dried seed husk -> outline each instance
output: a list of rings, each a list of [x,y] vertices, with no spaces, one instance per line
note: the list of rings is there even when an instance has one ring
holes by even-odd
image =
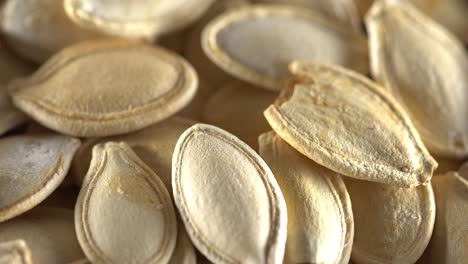
[[[468,5],[467,1],[463,0],[437,0],[427,1],[426,5],[429,6],[429,10],[424,10],[425,12],[442,25],[453,33],[460,39],[465,43],[468,44],[468,21],[466,18],[468,11]]]
[[[254,0],[253,2],[257,3],[272,4],[280,4],[293,5],[301,7],[309,8],[315,11],[331,18],[339,22],[344,26],[346,26],[353,30],[361,31],[360,18],[358,15],[356,6],[354,0],[333,0],[329,1],[317,0]]]
[[[32,264],[30,250],[24,240],[20,239],[14,240],[0,243],[0,264]]]
[[[206,103],[202,120],[207,123],[212,124],[226,130],[235,135],[254,149],[258,149],[258,136],[263,133],[271,130],[271,128],[263,115],[263,111],[274,101],[277,95],[269,91],[263,89],[259,89],[248,84],[240,82],[232,82],[219,89]]]
[[[90,167],[79,195],[75,211],[76,231],[79,242],[89,260],[101,263],[167,263],[173,252],[176,243],[177,231],[177,225],[174,208],[169,193],[155,172],[154,172],[141,161],[126,143],[109,143],[97,145],[93,149],[93,156]]]
[[[169,264],[197,264],[197,259],[195,250],[191,241],[189,238],[182,222],[178,221],[178,227],[177,240],[175,248],[172,256],[168,263]]]
[[[0,224],[0,243],[13,240],[20,239],[24,240],[30,249],[32,263],[44,264],[49,263],[68,263],[85,257],[80,247],[76,238],[74,224],[73,211],[68,209],[56,208],[38,207],[20,216]]]
[[[142,38],[151,39],[158,36],[178,30],[190,24],[200,17],[215,0],[168,0],[156,1],[150,0],[136,1],[106,0],[65,0],[63,4],[68,15],[71,19],[79,25],[94,30],[104,32],[108,34],[130,38]]]
[[[63,48],[81,41],[105,37],[103,35],[84,29],[74,24],[67,16],[63,7],[62,0],[7,0],[3,5],[1,14],[0,27],[9,47],[13,49],[17,54],[27,59],[37,63],[42,63],[55,53]]]
[[[296,151],[273,132],[262,134],[259,138],[260,154],[272,170],[284,196],[288,210],[288,224],[285,263],[349,263],[353,242],[354,230],[353,215],[351,207],[351,202],[344,183],[340,175],[317,164]]]
[[[287,217],[286,205],[283,196],[273,175],[267,165],[251,148],[234,136],[225,131],[210,125],[198,124],[193,126],[184,132],[177,143],[173,161],[173,174],[172,183],[175,202],[189,236],[197,249],[211,261],[217,263],[282,263],[286,239]]]
[[[226,73],[210,60],[203,51],[201,44],[201,34],[206,25],[215,17],[229,10],[245,6],[249,4],[247,0],[216,0],[204,15],[197,23],[189,35],[186,44],[184,55],[191,64],[195,67],[200,78],[206,80],[214,90],[225,84],[224,83],[233,81],[235,78]]]
[[[28,119],[25,115],[14,107],[8,94],[7,85],[13,79],[24,76],[32,72],[33,68],[32,66],[23,61],[11,54],[0,40],[0,114],[0,136],[11,129],[25,122]]]
[[[126,133],[138,130],[165,119],[180,110],[188,104],[195,93],[198,83],[195,71],[183,58],[162,48],[127,42],[102,41],[100,42],[85,42],[68,48],[58,53],[29,78],[14,82],[10,88],[14,104],[44,126],[62,133],[84,137],[107,136]]]
[[[446,30],[424,15],[411,5],[402,1],[384,1],[377,1],[367,15],[366,22],[369,34],[369,39],[372,75],[390,91],[402,102],[424,142],[430,151],[443,156],[461,158],[468,156],[468,122],[465,118],[468,112],[467,102],[468,90],[468,56],[461,42]]]
[[[294,62],[290,68],[298,82],[285,89],[281,98],[264,113],[273,130],[287,142],[301,153],[323,166],[349,177],[404,187],[413,187],[429,181],[437,164],[425,148],[406,114],[394,99],[375,83],[361,75],[337,66]]]
[[[144,163],[148,165],[152,170],[158,174],[168,190],[172,190],[171,181],[172,156],[178,139],[183,132],[196,122],[178,117],[173,117],[162,122],[129,134],[111,137],[86,139],[78,150],[72,164],[71,171],[77,185],[81,185],[84,177],[89,167],[91,160],[92,149],[95,145],[104,143],[110,141],[118,142],[122,141],[127,143]]]
[[[65,177],[67,173],[74,154],[80,144],[80,140],[59,135],[49,134],[31,136],[25,135],[6,137],[0,139],[0,185],[0,222],[10,219],[27,211],[34,207],[44,200],[58,187]]]
[[[432,183],[434,189],[435,199],[437,210],[436,218],[433,235],[427,251],[428,257],[428,263],[466,263],[468,256],[468,225],[465,223],[468,216],[468,179],[463,177],[456,172],[448,172],[448,173],[435,177]]]
[[[368,72],[367,49],[367,44],[363,35],[343,28],[341,24],[309,9],[283,5],[254,5],[229,11],[219,16],[207,25],[203,32],[202,39],[202,47],[209,58],[221,68],[237,78],[270,90],[279,90],[281,82],[288,74],[287,65],[294,60],[306,60],[323,63],[331,63],[345,66],[364,73]]]
[[[423,253],[429,242],[433,230],[436,210],[433,191],[430,183],[413,188],[400,188],[388,185],[345,178],[345,183],[351,199],[355,228],[355,234],[353,248],[351,257],[354,262],[359,263],[415,263]]]

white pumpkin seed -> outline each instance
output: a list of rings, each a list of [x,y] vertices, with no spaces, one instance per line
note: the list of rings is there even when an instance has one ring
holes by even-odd
[[[25,241],[21,239],[0,243],[0,264],[32,264],[30,250]]]

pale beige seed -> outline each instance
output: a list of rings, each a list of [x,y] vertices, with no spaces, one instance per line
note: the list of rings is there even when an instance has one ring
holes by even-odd
[[[285,248],[287,225],[287,213],[284,198],[273,175],[267,165],[251,148],[234,136],[225,131],[210,125],[198,124],[193,126],[183,133],[177,144],[173,160],[173,176],[172,181],[174,199],[189,236],[197,249],[211,261],[217,263],[282,263]]]
[[[73,211],[68,209],[64,209],[41,207],[37,207],[25,214],[0,224],[0,243],[13,240],[20,239],[24,240],[30,249],[32,263],[37,264],[64,263],[68,263],[85,257],[77,241],[74,228]]]
[[[207,25],[203,32],[202,39],[202,47],[210,59],[225,71],[238,78],[270,90],[279,90],[281,82],[288,74],[287,65],[295,59],[324,63],[331,63],[345,66],[364,73],[368,72],[367,51],[367,44],[363,35],[346,29],[340,24],[335,21],[309,9],[283,5],[257,5],[228,11],[215,19]]]
[[[177,242],[173,253],[168,263],[169,264],[197,264],[197,258],[195,250],[193,245],[191,241],[188,236],[183,223],[178,221],[178,225]]]
[[[74,24],[67,16],[63,7],[62,0],[6,0],[2,7],[0,24],[0,28],[6,39],[8,46],[24,58],[39,63],[43,62],[61,49],[78,42],[91,39],[102,38],[102,35],[84,29]]]
[[[51,134],[42,134],[44,135],[27,136],[29,135],[5,137],[0,139],[0,223],[23,213],[29,210],[37,205],[45,199],[58,187],[65,177],[67,173],[74,154],[80,144],[79,140],[63,136]]]
[[[341,67],[295,62],[290,68],[297,82],[286,88],[282,97],[265,111],[266,118],[273,129],[277,133],[287,142],[303,154],[318,163],[345,176],[404,187],[412,187],[429,182],[437,165],[420,140],[408,117],[394,99],[376,84],[365,77]]]
[[[215,0],[161,0],[157,1],[149,0],[130,1],[112,0],[65,0],[63,3],[67,13],[71,19],[80,25],[94,30],[98,30],[113,35],[134,38],[153,38],[160,35],[175,31],[184,27],[198,19]]]
[[[195,123],[190,120],[178,117],[174,117],[157,124],[135,132],[124,135],[104,138],[96,138],[84,140],[82,146],[78,150],[72,163],[71,172],[75,178],[75,183],[80,186],[89,167],[91,160],[92,148],[97,144],[104,143],[110,141],[118,142],[122,141],[127,143],[144,163],[148,165],[152,170],[158,174],[168,190],[172,190],[171,181],[172,156],[178,139],[184,131]]]
[[[212,19],[228,10],[248,5],[248,0],[216,0],[199,21],[195,25],[188,37],[185,48],[184,55],[187,59],[196,69],[200,79],[205,80],[214,90],[221,86],[226,82],[231,82],[234,78],[222,70],[207,57],[202,48],[201,43],[201,35],[204,28]]]
[[[427,11],[423,10],[435,20],[453,33],[459,38],[466,43],[468,43],[468,22],[467,18],[468,8],[468,2],[464,0],[420,0],[417,2],[423,2],[429,7]]]
[[[19,77],[25,76],[34,70],[32,66],[12,55],[6,48],[4,44],[0,41],[0,114],[0,135],[1,135],[20,124],[25,122],[27,119],[25,115],[15,108],[12,104],[7,91],[7,84],[12,80]]]
[[[367,15],[366,24],[369,32],[372,75],[390,91],[402,102],[426,145],[432,151],[440,155],[460,158],[468,156],[468,122],[466,118],[468,111],[467,100],[468,92],[468,56],[461,42],[454,37],[445,29],[438,25],[409,4],[402,1],[381,0],[376,2]]]
[[[195,71],[183,58],[162,48],[126,42],[102,41],[100,42],[87,42],[70,47],[58,53],[29,78],[17,81],[10,86],[14,104],[44,126],[62,133],[84,137],[105,136],[120,134],[135,131],[165,119],[180,110],[189,103],[196,91],[198,83]]]
[[[76,231],[79,242],[86,255],[92,262],[107,263],[165,263],[170,259],[176,243],[177,233],[177,224],[174,209],[170,195],[158,176],[141,160],[136,155],[126,143],[110,143],[96,145],[93,149],[93,156],[90,167],[80,192],[75,210]]]
[[[0,243],[0,264],[32,264],[30,250],[25,241],[21,239],[18,239],[10,241]]]
[[[430,240],[433,229],[436,211],[433,191],[430,183],[413,188],[400,188],[388,185],[346,178],[345,183],[351,199],[355,226],[355,235],[351,259],[355,262],[360,263],[415,263],[423,253]]]
[[[462,176],[456,172],[448,172],[448,173],[435,177],[432,182],[434,189],[437,209],[435,226],[433,235],[427,251],[428,253],[428,263],[466,263],[468,256],[468,226],[466,222],[468,215],[468,180],[466,174]]]
[[[357,31],[361,31],[360,18],[358,15],[356,6],[354,0],[330,0],[326,1],[320,0],[253,0],[254,3],[275,4],[283,4],[292,5],[309,8],[315,11],[325,15],[339,22],[344,26]]]
[[[263,115],[263,111],[274,101],[277,95],[271,92],[240,82],[232,82],[219,89],[207,102],[203,114],[203,121],[207,123],[215,125],[232,133],[238,137],[254,149],[258,149],[258,136],[263,133],[271,130],[270,126]]]
[[[288,210],[288,225],[286,249],[284,263],[339,263],[348,264],[353,243],[354,229],[353,216],[350,199],[343,181],[340,175],[321,166],[300,154],[272,131],[261,135],[259,139],[260,149],[259,153],[272,170],[284,196]]]

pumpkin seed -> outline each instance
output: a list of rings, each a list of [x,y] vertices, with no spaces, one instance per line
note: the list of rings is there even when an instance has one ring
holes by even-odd
[[[177,242],[172,256],[168,264],[197,264],[197,259],[195,250],[188,236],[184,227],[183,223],[178,221],[178,225]]]
[[[258,6],[249,6],[228,11],[216,18],[205,27],[202,37],[202,47],[209,58],[225,71],[238,78],[270,90],[279,90],[281,82],[287,75],[287,67],[290,62],[296,59],[327,63],[333,63],[346,66],[365,73],[368,71],[367,52],[367,45],[363,35],[345,29],[338,23],[310,10],[284,5],[260,5]],[[264,44],[268,42],[268,49]]]
[[[92,148],[96,145],[110,141],[119,142],[126,142],[144,163],[148,165],[152,170],[158,174],[168,190],[172,190],[171,183],[171,176],[172,158],[175,146],[181,134],[195,122],[179,117],[173,117],[162,122],[129,134],[111,137],[86,139],[77,152],[73,161],[71,171],[75,178],[76,184],[81,186],[83,179],[87,172],[91,161]]]
[[[184,132],[177,143],[173,161],[173,191],[175,203],[184,223],[189,236],[197,249],[211,261],[217,263],[282,263],[286,239],[287,217],[286,207],[283,196],[271,171],[262,159],[249,147],[234,136],[225,131],[210,125],[196,124]]]
[[[14,104],[43,125],[62,133],[84,137],[115,135],[135,131],[167,118],[187,105],[195,93],[197,85],[197,77],[195,71],[184,59],[162,48],[141,45],[125,42],[88,42],[76,45],[59,52],[30,77],[13,83],[11,91]]]
[[[29,248],[25,242],[25,241],[21,239],[0,243],[0,263],[5,264],[32,264],[31,258],[31,254]]]
[[[357,31],[361,31],[360,21],[354,1],[355,0],[333,0],[329,1],[317,0],[254,0],[255,3],[274,4],[280,4],[295,5],[301,7],[309,8],[317,12],[325,15],[339,22],[346,27],[351,25],[353,29]]]
[[[86,30],[75,25],[67,16],[63,7],[62,0],[8,0],[3,4],[0,24],[0,28],[6,38],[7,44],[20,55],[25,58],[38,63],[42,63],[59,50],[75,43],[86,40],[102,38],[102,35]]]
[[[468,122],[465,118],[468,112],[467,104],[468,72],[468,56],[461,42],[440,26],[404,1],[377,1],[368,14],[366,24],[368,29],[372,71],[373,76],[397,97],[404,105],[424,142],[432,152],[444,156],[461,158],[468,156]]]
[[[71,19],[81,26],[113,35],[134,38],[153,38],[160,35],[177,30],[186,26],[199,18],[215,0],[165,0],[157,1],[149,0],[131,1],[109,0],[64,0],[65,10]]]
[[[288,224],[285,263],[349,263],[353,242],[354,230],[353,216],[351,208],[351,202],[341,176],[317,164],[303,156],[285,142],[272,131],[261,135],[259,139],[260,145],[260,154],[271,168],[276,178],[284,196],[288,210]]]
[[[30,250],[32,263],[44,264],[49,263],[67,263],[85,257],[80,247],[76,238],[73,217],[73,211],[68,209],[56,208],[38,207],[20,216],[6,222],[0,223],[0,243],[20,239],[25,241]]]
[[[92,262],[109,263],[165,263],[170,259],[175,246],[177,234],[177,226],[174,208],[168,192],[157,175],[139,159],[126,143],[107,143],[98,145],[93,148],[93,156],[90,167],[79,195],[75,211],[76,228],[78,240],[86,255]]]
[[[434,188],[437,211],[433,235],[428,248],[429,259],[429,263],[464,263],[468,258],[468,227],[466,223],[466,219],[468,210],[468,180],[465,173],[464,178],[456,172],[449,172],[443,175],[435,177],[432,182]]]
[[[400,188],[388,185],[346,178],[345,183],[351,198],[355,227],[355,235],[351,259],[357,263],[415,263],[423,253],[430,240],[434,224],[436,210],[433,191],[430,183],[413,188]]]
[[[50,134],[32,136],[24,135],[6,137],[0,139],[0,181],[0,223],[19,215],[29,210],[37,205],[45,199],[58,187],[65,177],[69,168],[71,161],[76,150],[80,144],[79,140],[63,136]]]
[[[254,149],[258,149],[258,136],[263,133],[272,130],[263,115],[263,111],[275,100],[275,94],[265,90],[256,88],[244,83],[238,82],[233,82],[226,85],[215,92],[205,105],[203,120],[210,124],[215,125],[232,133],[238,137]]]
[[[283,91],[283,95],[265,111],[265,117],[276,133],[297,150],[319,164],[346,176],[404,187],[412,187],[429,182],[437,164],[421,142],[409,119],[394,99],[376,84],[365,77],[340,67],[294,62],[290,68],[297,81]]]

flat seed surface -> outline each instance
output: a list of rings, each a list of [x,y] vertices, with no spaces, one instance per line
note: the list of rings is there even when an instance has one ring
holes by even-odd
[[[0,243],[0,264],[32,264],[31,258],[31,254],[29,248],[26,244],[24,240],[20,239]]]
[[[23,213],[29,210],[37,205],[45,199],[58,187],[65,177],[68,171],[71,161],[76,150],[80,144],[79,140],[65,136],[50,134],[42,134],[44,135],[29,136],[25,135],[19,136],[13,136],[0,139],[0,185],[0,223]]]
[[[424,142],[431,151],[441,155],[460,158],[468,156],[468,122],[466,118],[468,111],[467,101],[468,95],[468,55],[462,43],[446,30],[424,15],[415,8],[401,1],[382,1],[376,2],[368,14],[366,20],[369,36],[372,75],[390,91],[402,102]]]
[[[130,1],[110,0],[67,0],[63,3],[70,18],[80,25],[93,29],[102,31],[113,35],[137,38],[150,38],[179,29],[199,18],[215,0],[161,0],[157,1],[149,0]]]
[[[8,46],[15,50],[18,54],[27,59],[38,63],[42,63],[55,53],[65,47],[81,41],[100,38],[104,36],[79,27],[72,22],[67,16],[63,7],[62,0],[6,0],[2,9],[2,15],[0,21],[0,28],[6,39]]]
[[[182,135],[177,144],[173,162],[173,191],[175,202],[190,238],[196,247],[211,261],[218,263],[282,263],[286,238],[286,220],[287,214],[284,199],[271,171],[262,159],[249,147],[234,136],[214,126],[198,124],[193,126]]]
[[[343,65],[367,74],[367,46],[363,35],[343,29],[342,26],[327,18],[310,10],[280,5],[259,5],[231,10],[221,15],[207,25],[203,32],[202,39],[202,47],[210,59],[227,72],[238,78],[263,87],[270,90],[280,90],[280,81],[288,75],[287,65],[294,60],[307,60],[315,62]],[[268,42],[268,49],[264,44]]]
[[[429,242],[433,229],[436,211],[433,191],[430,183],[413,188],[400,188],[382,184],[346,178],[345,183],[351,198],[355,227],[355,236],[351,259],[357,263],[415,263],[423,253]]]
[[[455,172],[448,172],[448,173],[435,177],[433,183],[436,204],[437,208],[436,219],[433,236],[429,245],[428,250],[430,263],[464,263],[468,258],[468,228],[466,221],[468,214],[468,178],[465,172],[462,176]]]
[[[29,78],[14,83],[11,88],[14,104],[41,124],[63,133],[84,137],[113,135],[131,132],[143,128],[167,118],[187,105],[195,93],[198,83],[195,71],[183,58],[162,48],[123,42],[88,42],[76,45],[58,53]]]
[[[343,181],[340,175],[317,164],[299,153],[273,132],[268,132],[260,136],[260,154],[272,170],[284,196],[288,210],[288,226],[285,259],[285,263],[348,263],[350,258],[353,243],[354,229],[353,217],[350,199]]]
[[[437,164],[424,147],[410,121],[396,101],[374,83],[363,76],[339,67],[295,62],[291,66],[291,70],[297,79],[305,79],[292,86],[292,91],[285,89],[283,97],[265,111],[266,119],[278,135],[304,155],[324,166],[346,176],[403,187],[413,187],[429,181]]]
[[[168,192],[157,175],[140,160],[126,143],[107,143],[93,147],[93,158],[83,186],[79,195],[75,212],[76,230],[79,241],[87,257],[93,262],[122,263],[166,263],[170,258],[175,246],[177,234],[177,226],[174,208]]]
[[[68,209],[38,207],[20,216],[0,224],[0,243],[18,239],[23,239],[30,249],[32,263],[37,264],[64,263],[68,263],[84,257],[83,253],[76,238],[74,226],[73,211]]]

